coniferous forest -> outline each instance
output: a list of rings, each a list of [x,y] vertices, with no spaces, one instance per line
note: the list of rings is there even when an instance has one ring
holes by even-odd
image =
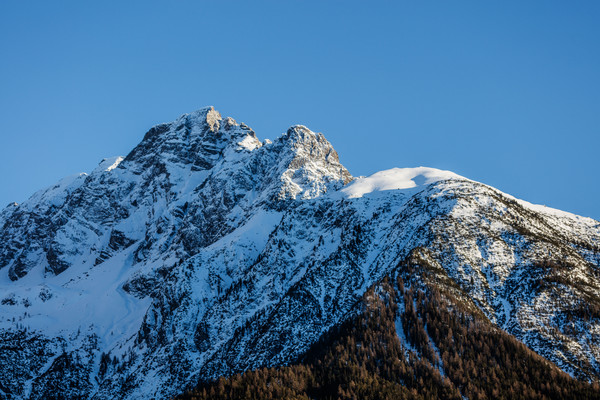
[[[296,362],[284,367],[259,369],[209,382],[202,382],[194,389],[180,396],[180,400],[227,399],[461,399],[600,399],[600,386],[574,379],[549,361],[535,353],[509,334],[493,326],[455,284],[413,254],[411,259],[398,267],[399,272],[393,277],[387,277],[368,291],[362,298],[359,307],[361,311],[344,323],[331,329]]]

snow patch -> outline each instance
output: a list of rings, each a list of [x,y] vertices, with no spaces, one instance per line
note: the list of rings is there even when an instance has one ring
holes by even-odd
[[[116,157],[104,158],[92,173],[93,174],[105,171],[107,172],[112,170],[116,168],[124,159],[124,157],[122,156],[114,156]]]
[[[257,140],[257,139],[250,136],[247,136],[237,144],[240,146],[240,149],[245,149],[251,151],[257,148],[261,147],[261,142]]]
[[[368,177],[364,177],[358,178],[341,191],[349,198],[359,198],[366,194],[381,191],[407,189],[429,184],[444,180],[454,179],[463,180],[468,180],[450,171],[424,167],[418,167],[416,168],[394,168],[378,172]]]

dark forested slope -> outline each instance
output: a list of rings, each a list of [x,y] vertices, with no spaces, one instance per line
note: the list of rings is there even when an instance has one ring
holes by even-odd
[[[182,400],[223,399],[473,399],[600,399],[600,386],[574,379],[547,360],[532,351],[512,336],[494,326],[445,274],[430,265],[415,251],[409,261],[399,266],[393,278],[389,276],[368,290],[360,301],[358,314],[331,329],[296,362],[288,366],[257,369],[202,384],[178,398]]]

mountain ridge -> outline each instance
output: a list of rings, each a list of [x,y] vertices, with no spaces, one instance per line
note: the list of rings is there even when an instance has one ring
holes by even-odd
[[[600,222],[536,206],[450,172],[421,167],[381,171],[366,178],[354,178],[339,161],[338,154],[324,136],[297,124],[273,141],[260,141],[249,127],[206,107],[150,129],[127,157],[104,159],[90,175],[79,175],[33,195],[27,202],[0,211],[0,284],[5,294],[0,301],[6,313],[0,320],[2,375],[1,389],[8,398],[31,399],[56,394],[97,399],[163,397],[175,395],[196,382],[264,366],[283,365],[298,356],[330,328],[346,320],[363,294],[418,248],[426,249],[430,262],[465,292],[489,320],[568,372],[583,380],[597,381],[600,375],[600,330],[597,291],[600,287]]]

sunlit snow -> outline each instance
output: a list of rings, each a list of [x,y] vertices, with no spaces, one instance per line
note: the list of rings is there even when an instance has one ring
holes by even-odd
[[[466,179],[450,171],[441,170],[427,167],[419,167],[415,168],[394,168],[378,172],[368,177],[362,177],[357,179],[342,190],[349,198],[359,198],[366,194],[378,191],[382,191],[404,189],[414,188],[418,186],[429,184],[444,180],[455,179]]]

